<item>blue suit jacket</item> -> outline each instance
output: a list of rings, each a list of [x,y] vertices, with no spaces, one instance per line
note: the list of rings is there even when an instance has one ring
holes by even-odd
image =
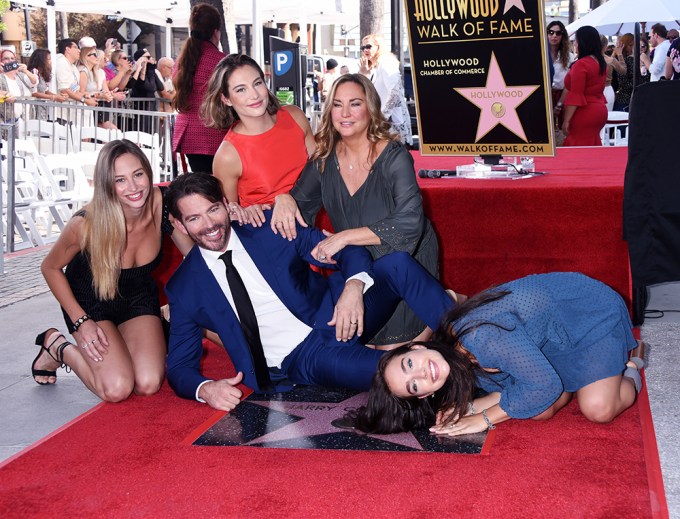
[[[258,391],[251,354],[237,317],[202,256],[195,245],[165,286],[171,309],[171,321],[169,347],[167,362],[167,374],[170,385],[179,396],[194,400],[197,387],[208,378],[200,374],[200,361],[202,354],[202,336],[204,327],[219,335],[237,371],[243,371],[245,384]],[[372,258],[364,247],[347,246],[332,258],[338,262],[335,268],[341,270],[326,278],[310,269],[310,263],[325,267],[312,258],[310,252],[325,237],[319,229],[297,227],[297,239],[290,241],[274,234],[269,225],[270,212],[266,212],[267,222],[261,227],[233,225],[231,231],[236,233],[262,275],[287,308],[299,319],[312,328],[329,328],[327,323],[332,317],[335,304],[344,287],[347,278],[361,272],[372,274]]]

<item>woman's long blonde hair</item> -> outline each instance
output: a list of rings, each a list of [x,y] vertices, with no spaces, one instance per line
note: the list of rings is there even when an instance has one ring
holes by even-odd
[[[129,140],[124,139],[109,142],[101,149],[95,166],[93,198],[86,208],[84,229],[81,241],[81,250],[86,252],[91,268],[95,293],[100,300],[112,300],[117,294],[117,289],[126,242],[126,222],[122,207],[115,190],[115,161],[121,156],[129,153],[139,159],[151,186],[153,182],[151,166],[147,158],[139,147]],[[153,191],[146,200],[145,205],[153,204]]]
[[[346,74],[339,77],[333,84],[326,100],[318,132],[315,134],[316,149],[311,156],[311,160],[321,160],[321,172],[325,167],[325,162],[337,144],[341,139],[340,135],[333,125],[331,114],[337,90],[341,84],[354,83],[361,87],[366,96],[366,101],[369,114],[369,124],[367,130],[367,138],[371,143],[370,156],[375,156],[377,144],[381,141],[390,141],[399,139],[398,135],[393,132],[390,124],[385,118],[381,110],[381,100],[372,82],[362,74]]]
[[[82,65],[85,69],[87,75],[93,80],[97,83],[97,74],[100,67],[99,63],[100,61],[100,57],[98,53],[97,57],[97,61],[91,69],[87,63],[87,59],[88,55],[93,51],[97,52],[96,47],[82,47],[79,59],[79,65]]]

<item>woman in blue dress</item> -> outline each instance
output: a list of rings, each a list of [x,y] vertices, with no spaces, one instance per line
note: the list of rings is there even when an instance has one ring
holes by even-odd
[[[621,297],[604,284],[579,273],[553,273],[527,276],[478,294],[449,313],[431,341],[411,344],[389,352],[381,359],[367,405],[351,415],[354,427],[369,432],[397,432],[430,425],[432,432],[451,436],[481,432],[511,418],[547,419],[551,417],[576,394],[581,411],[589,420],[599,423],[609,422],[633,404],[641,385],[642,351],[634,352],[629,361],[629,352],[637,347],[627,309]],[[487,393],[480,398],[478,388]]]

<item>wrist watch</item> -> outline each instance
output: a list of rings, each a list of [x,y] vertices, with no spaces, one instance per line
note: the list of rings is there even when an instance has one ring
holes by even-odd
[[[81,103],[84,103],[86,99],[87,98],[83,95],[80,100]]]

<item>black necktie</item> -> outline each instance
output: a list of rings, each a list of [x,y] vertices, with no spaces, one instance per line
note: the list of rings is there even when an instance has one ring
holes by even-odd
[[[272,386],[260,336],[257,320],[252,303],[242,279],[232,262],[232,251],[230,249],[220,256],[226,267],[226,276],[232,295],[235,307],[239,317],[241,326],[249,346],[253,362],[256,378],[259,386],[261,390],[271,389]]]

